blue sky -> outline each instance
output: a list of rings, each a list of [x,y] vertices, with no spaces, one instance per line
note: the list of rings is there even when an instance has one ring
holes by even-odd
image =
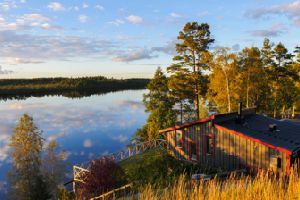
[[[0,78],[27,78],[34,77],[67,76],[75,77],[80,76],[103,75],[120,78],[137,77],[151,77],[157,66],[166,67],[171,63],[177,35],[186,22],[194,21],[210,23],[212,37],[216,40],[212,47],[229,47],[235,52],[246,46],[256,46],[261,47],[262,42],[265,37],[270,38],[272,42],[283,42],[292,51],[295,46],[300,44],[300,0],[288,0],[284,1],[274,0],[245,0],[241,1],[235,0],[146,0],[113,0],[73,1],[59,0],[55,1],[21,0],[1,0],[0,5]]]

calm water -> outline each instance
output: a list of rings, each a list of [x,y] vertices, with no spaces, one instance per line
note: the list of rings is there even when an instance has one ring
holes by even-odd
[[[55,138],[63,150],[68,154],[66,162],[70,168],[71,164],[83,162],[101,155],[118,151],[125,146],[129,142],[137,128],[141,127],[144,123],[147,117],[142,102],[142,94],[146,92],[145,90],[129,90],[127,91],[116,92],[98,96],[94,96],[77,99],[73,99],[56,96],[47,96],[39,98],[29,98],[25,100],[20,100],[0,101],[0,193],[3,193],[6,183],[6,175],[11,161],[8,144],[13,130],[22,114],[27,113],[32,116],[39,129],[43,130],[43,137],[47,143]]]

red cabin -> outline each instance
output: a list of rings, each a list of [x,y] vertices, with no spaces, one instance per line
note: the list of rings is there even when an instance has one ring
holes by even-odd
[[[247,169],[252,171],[256,171],[261,169],[266,170],[270,170],[280,173],[288,173],[292,164],[297,162],[300,167],[299,157],[300,159],[300,124],[292,122],[279,120],[256,114],[255,108],[251,108],[232,113],[215,115],[209,117],[204,119],[161,130],[160,133],[164,135],[168,145],[168,149],[178,158],[185,159],[214,167],[220,167],[225,170]]]

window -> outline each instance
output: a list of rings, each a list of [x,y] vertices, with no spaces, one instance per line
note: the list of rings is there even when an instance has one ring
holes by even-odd
[[[207,135],[206,138],[206,153],[211,155],[212,153],[213,155],[214,149],[214,139],[213,135]]]
[[[197,160],[197,159],[196,144],[193,142],[188,143],[190,144],[190,152],[191,160]]]
[[[282,168],[282,160],[279,156],[275,155],[272,155],[270,159],[270,167],[273,171],[277,171],[277,170]]]
[[[281,158],[278,157],[277,160],[277,168],[280,169],[282,164],[282,162]]]
[[[176,130],[176,146],[181,147],[183,147],[183,134],[182,130]]]

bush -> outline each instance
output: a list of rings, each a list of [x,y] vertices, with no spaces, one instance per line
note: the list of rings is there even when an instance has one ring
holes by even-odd
[[[84,177],[85,183],[83,184],[77,184],[79,185],[77,189],[77,196],[80,196],[82,198],[89,198],[97,196],[109,191],[117,188],[122,186],[127,183],[126,182],[125,176],[124,172],[121,167],[110,158],[106,157],[97,160],[93,160],[90,167],[90,173],[86,173]]]

